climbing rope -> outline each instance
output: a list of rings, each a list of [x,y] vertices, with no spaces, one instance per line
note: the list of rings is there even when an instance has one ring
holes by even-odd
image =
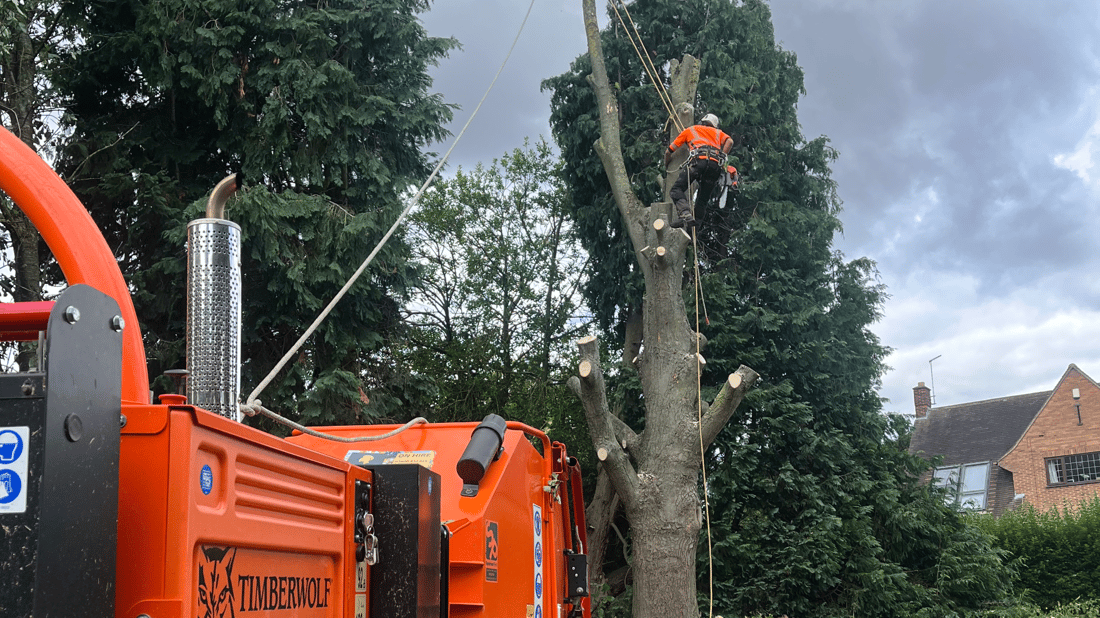
[[[679,132],[685,129],[674,110],[671,99],[663,85],[657,78],[656,68],[649,59],[648,53],[625,4],[620,0],[630,22],[629,29],[614,1],[611,5],[631,44],[642,63],[645,70],[651,82],[654,86],[663,105]],[[637,35],[637,44],[634,40]]]
[[[288,419],[262,406],[260,401],[256,400],[249,408],[247,414],[251,416],[258,414],[266,416],[288,427],[299,431],[304,434],[332,441],[347,443],[370,441],[380,441],[397,435],[415,425],[428,423],[427,419],[418,416],[397,428],[383,434],[366,436],[344,437],[321,432]]]
[[[240,408],[243,413],[250,416],[261,413],[285,424],[294,423],[261,406],[257,398],[320,325],[368,266],[400,225],[438,173],[462,138],[488,96],[506,65],[530,16],[535,0],[531,0],[528,9],[509,50],[495,76],[478,104],[448,150],[378,244],[335,296],[296,342],[286,353],[269,373],[249,395],[245,403],[240,404]]]
[[[713,546],[710,517],[709,492],[706,471],[705,445],[703,435],[701,385],[702,361],[700,337],[700,303],[708,326],[709,322],[703,298],[699,264],[696,228],[693,225],[691,236],[694,266],[696,363],[697,367],[697,425],[699,433],[700,457],[707,538],[709,579],[709,617],[714,618],[714,577]],[[671,99],[657,77],[655,68],[650,60],[639,32],[630,14],[624,0],[610,3],[634,48],[670,117],[681,132],[685,129],[673,109]],[[620,3],[630,22],[630,29],[626,24],[616,5]],[[688,186],[690,189],[690,164],[688,168]],[[633,41],[637,36],[638,44]]]

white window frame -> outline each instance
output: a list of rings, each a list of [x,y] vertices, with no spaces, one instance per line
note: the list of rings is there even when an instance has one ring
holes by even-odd
[[[934,486],[947,488],[945,503],[964,510],[987,511],[989,502],[988,497],[989,484],[992,468],[992,461],[986,461],[938,467],[933,473],[932,483]],[[976,489],[969,491],[963,491],[962,483],[965,473],[969,470],[974,470],[984,468],[985,474],[981,489]]]

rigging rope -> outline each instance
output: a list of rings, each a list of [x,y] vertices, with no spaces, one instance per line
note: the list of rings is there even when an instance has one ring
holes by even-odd
[[[707,538],[709,578],[709,617],[714,618],[714,580],[713,547],[710,518],[709,495],[706,471],[705,448],[702,423],[701,375],[703,369],[700,338],[700,304],[703,296],[700,275],[696,227],[693,226],[691,235],[695,278],[695,324],[697,383],[697,424],[699,433],[700,457]],[[645,48],[640,34],[627,8],[624,0],[618,0],[632,25],[628,30],[614,0],[611,4],[658,94],[666,110],[681,132],[685,129],[673,109],[671,99],[656,76],[656,67],[651,69],[652,63]],[[636,35],[639,44],[633,43]],[[702,312],[706,312],[704,300]],[[709,315],[705,321],[709,326]],[[688,187],[690,187],[690,165],[689,178]]]
[[[647,51],[634,23],[631,18],[631,28],[628,28],[617,7],[613,1],[611,4],[632,46],[639,57],[647,74],[658,93],[659,98],[670,117],[681,132],[685,129],[674,110],[671,99],[661,82],[657,79],[656,68],[649,59]],[[629,18],[629,13],[624,3],[623,6],[624,10]],[[637,44],[634,38],[636,34],[638,38]],[[632,29],[634,34],[630,33]]]
[[[265,413],[257,398],[320,325],[355,282],[401,224],[406,216],[417,203],[423,193],[435,177],[467,130],[494,86],[507,63],[515,47],[531,13],[535,0],[531,1],[510,48],[492,81],[475,109],[443,157],[438,163],[391,227],[373,250],[341,289],[296,342],[286,353],[271,371],[249,395],[245,403],[240,405],[242,412],[251,416],[257,413],[264,413],[270,416],[275,413],[269,410]]]
[[[704,498],[705,518],[707,534],[709,581],[709,616],[713,617],[714,593],[714,580],[713,549],[707,477],[705,459],[705,449],[702,420],[701,377],[702,372],[701,351],[701,346],[699,338],[699,307],[702,296],[702,290],[699,279],[699,272],[696,239],[696,231],[693,227],[692,234],[693,250],[696,250],[695,269],[696,279],[695,292],[695,311],[697,379],[697,419],[700,447],[701,469]]]

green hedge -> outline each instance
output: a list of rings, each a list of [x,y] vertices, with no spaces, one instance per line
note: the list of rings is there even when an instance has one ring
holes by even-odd
[[[1050,609],[1080,601],[1100,601],[1100,498],[1095,497],[1074,508],[1069,505],[1042,513],[1029,505],[996,519],[985,515],[973,515],[975,525],[993,537],[995,545],[1008,551],[1018,563],[1019,578],[1017,590],[1042,608]],[[1074,604],[1074,613],[1064,615],[1095,615],[1096,608],[1096,604]]]

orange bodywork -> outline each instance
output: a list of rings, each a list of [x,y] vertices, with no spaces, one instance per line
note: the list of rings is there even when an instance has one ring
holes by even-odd
[[[565,616],[568,610],[564,550],[583,554],[586,541],[578,466],[570,464],[563,445],[551,442],[543,432],[511,421],[504,437],[502,454],[488,468],[476,496],[464,497],[456,466],[477,423],[418,424],[395,436],[377,441],[342,443],[297,433],[286,440],[353,463],[374,464],[416,462],[437,472],[441,478],[441,518],[450,532],[449,602],[451,618],[509,616]],[[340,437],[380,435],[396,428],[392,426],[328,427],[319,430]],[[587,598],[584,599],[584,615],[588,615]],[[528,439],[533,438],[547,458]]]
[[[456,465],[476,423],[418,425],[385,440],[347,444],[298,434],[284,440],[187,404],[182,396],[164,395],[161,404],[151,404],[141,334],[129,292],[115,259],[93,220],[69,189],[38,156],[10,133],[0,127],[0,185],[37,227],[71,284],[85,282],[116,300],[126,324],[123,333],[118,529],[115,605],[117,618],[203,618],[228,616],[365,617],[370,606],[369,567],[356,560],[355,523],[358,493],[373,474],[359,464],[418,463],[440,475],[440,518],[450,533],[447,596],[449,617],[564,617],[575,609],[589,616],[587,597],[574,609],[566,589],[566,552],[585,553],[585,532],[579,470],[560,443],[552,443],[543,432],[508,422],[499,459],[490,464],[475,496],[463,497]],[[45,324],[51,303],[18,303],[0,309],[0,338],[33,339]],[[326,427],[328,433],[345,436],[379,435],[393,427]],[[381,561],[386,559],[387,538],[379,539]]]
[[[127,421],[121,442],[116,614],[119,618],[139,616],[273,616],[322,617],[353,616],[357,593],[366,608],[366,589],[356,591],[357,566],[351,532],[354,513],[353,486],[356,479],[370,482],[369,471],[339,461],[181,402],[170,405],[124,405]],[[182,401],[182,396],[165,396],[167,401]]]

